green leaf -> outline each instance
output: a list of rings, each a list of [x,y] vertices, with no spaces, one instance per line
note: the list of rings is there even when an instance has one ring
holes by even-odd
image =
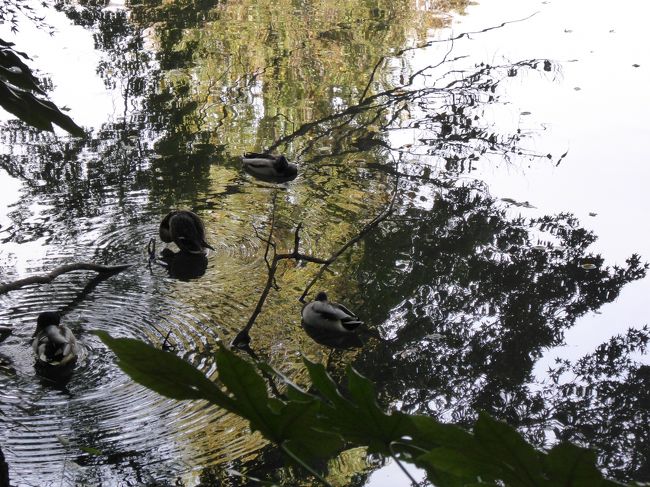
[[[485,479],[495,480],[500,478],[501,469],[493,464],[482,461],[482,458],[465,455],[461,449],[441,448],[436,448],[417,458],[417,464],[429,471],[441,471],[466,480],[467,481],[476,481],[478,477]]]
[[[268,415],[273,412],[269,410],[270,402],[264,380],[257,372],[254,366],[223,347],[216,352],[216,357],[220,380],[233,395],[235,404],[235,412],[249,420],[252,430],[258,430],[268,439],[277,443],[281,442],[280,438],[275,438],[273,429],[268,427]]]
[[[344,398],[339,392],[336,385],[326,372],[323,366],[305,361],[314,387],[332,404],[322,404],[320,413],[328,427],[342,436],[347,440],[358,446],[367,446],[370,452],[380,452],[388,456],[395,452],[394,443],[403,441],[403,437],[409,435],[413,430],[410,420],[407,416],[399,412],[388,414],[384,413],[376,403],[374,387],[370,381],[349,367],[347,376],[350,395],[350,399]]]
[[[409,417],[413,425],[413,430],[411,434],[413,440],[413,444],[421,449],[428,450],[438,447],[448,447],[458,449],[468,454],[477,455],[483,455],[483,448],[469,432],[453,424],[443,424],[429,417],[420,415],[413,415]]]
[[[104,455],[102,451],[92,447],[80,446],[79,449],[84,452],[94,456],[99,456]]]
[[[225,348],[221,348],[216,354],[220,380],[234,396],[236,412],[250,421],[251,429],[260,431],[266,438],[279,445],[285,445],[302,459],[327,458],[342,447],[342,441],[338,436],[326,430],[317,415],[320,410],[321,402],[311,395],[302,394],[296,399],[285,402],[268,396],[265,382],[257,372],[254,366]]]
[[[564,442],[557,445],[551,449],[544,460],[545,471],[551,482],[550,485],[560,486],[585,487],[611,485],[622,485],[609,481],[605,481],[602,475],[595,465],[596,463],[596,455],[593,451],[579,447],[569,443]]]
[[[302,359],[308,370],[312,384],[324,398],[334,405],[343,408],[351,406],[339,393],[337,385],[327,373],[325,367],[321,364],[312,363],[306,359]]]
[[[485,413],[481,412],[474,429],[474,435],[495,466],[501,465],[501,479],[508,484],[522,486],[539,486],[545,483],[542,473],[541,454],[527,442],[523,438],[513,427],[501,421],[496,420]]]
[[[226,409],[233,410],[232,400],[198,370],[190,364],[171,353],[160,350],[135,339],[123,338],[114,339],[107,333],[103,331],[95,331],[102,341],[114,352],[118,359],[118,366],[135,381],[164,396],[174,399],[182,400],[205,399]]]

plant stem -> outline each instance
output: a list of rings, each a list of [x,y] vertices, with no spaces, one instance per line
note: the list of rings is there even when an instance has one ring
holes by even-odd
[[[411,485],[417,487],[418,483],[415,479],[407,470],[397,457],[396,458],[395,454],[391,452],[391,457],[397,464],[404,474],[410,479],[411,483]]]
[[[305,462],[288,449],[284,443],[280,445],[281,450],[301,466],[313,475],[324,485],[328,487],[332,487],[332,485],[320,474]]]

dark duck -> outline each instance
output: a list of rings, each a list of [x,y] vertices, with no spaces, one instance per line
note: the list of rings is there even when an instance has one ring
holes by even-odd
[[[166,243],[174,242],[179,248],[182,251],[194,254],[200,254],[205,253],[205,248],[215,250],[205,241],[205,230],[204,225],[199,216],[192,212],[187,210],[174,210],[167,214],[163,219],[160,225],[159,231],[159,235],[162,241]]]
[[[54,312],[44,312],[39,315],[37,321],[37,325],[32,344],[36,359],[37,366],[52,367],[65,367],[74,365],[79,354],[78,344],[76,339],[70,329],[60,324],[60,317],[58,313]]]
[[[273,182],[283,182],[292,180],[296,178],[298,173],[297,166],[288,162],[284,155],[278,155],[255,153],[245,153],[242,158],[243,167],[248,173],[261,180]]]

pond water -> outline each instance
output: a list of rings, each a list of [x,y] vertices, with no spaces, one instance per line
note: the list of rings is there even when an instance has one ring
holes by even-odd
[[[292,248],[297,224],[301,224],[301,251],[327,258],[385,209],[396,193],[394,213],[335,261],[310,292],[326,289],[332,298],[350,305],[384,340],[369,339],[365,347],[335,355],[302,332],[298,299],[318,270],[317,265],[285,261],[263,309],[250,333],[252,350],[299,384],[307,383],[301,356],[326,363],[337,378],[349,363],[376,382],[382,404],[469,426],[481,409],[516,426],[541,448],[565,438],[594,448],[607,475],[623,480],[650,480],[650,369],[647,355],[646,266],[650,245],[644,218],[650,206],[644,187],[649,165],[640,145],[650,134],[646,116],[650,103],[645,4],[619,11],[593,2],[485,1],[469,7],[461,0],[440,5],[409,0],[361,2],[151,2],[61,2],[43,12],[55,35],[23,21],[16,36],[2,29],[0,36],[34,57],[32,64],[48,81],[51,99],[91,133],[86,139],[43,133],[0,113],[0,281],[9,282],[72,262],[130,263],[131,269],[103,280],[87,273],[66,273],[50,283],[0,294],[0,325],[12,330],[0,345],[0,441],[14,485],[173,485],[179,478],[188,486],[228,478],[227,468],[310,486],[302,472],[280,471],[281,458],[240,419],[204,404],[170,401],[140,387],[119,370],[114,356],[91,331],[99,330],[161,346],[168,332],[174,353],[216,378],[212,354],[218,343],[229,343],[248,321],[266,281],[265,244],[256,234],[267,235],[271,224],[279,251]],[[212,250],[191,279],[179,279],[174,268],[149,263],[146,247],[169,208],[190,208],[203,218]],[[30,342],[39,312],[60,309],[85,352],[68,384],[55,385],[35,374]],[[336,485],[408,485],[394,465],[383,466],[354,449],[332,462],[328,478]],[[281,185],[258,181],[241,171],[240,156],[247,150],[283,152],[300,166],[298,179]]]

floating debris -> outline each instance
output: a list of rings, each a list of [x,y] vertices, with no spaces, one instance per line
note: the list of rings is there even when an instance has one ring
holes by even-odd
[[[61,435],[55,435],[56,439],[64,446],[68,446],[70,445],[70,441],[68,437]]]
[[[501,200],[505,202],[519,207],[530,208],[537,208],[531,204],[529,201],[519,202],[511,198],[501,198]]]

